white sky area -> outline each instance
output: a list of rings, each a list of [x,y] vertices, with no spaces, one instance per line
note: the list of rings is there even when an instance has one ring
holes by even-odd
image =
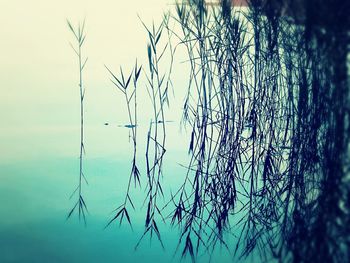
[[[85,1],[62,0],[58,1],[40,0],[23,1],[17,0],[0,0],[0,127],[0,137],[1,157],[11,155],[34,154],[33,150],[52,150],[54,134],[59,134],[71,130],[65,137],[58,136],[55,140],[65,140],[59,143],[68,147],[73,143],[74,150],[79,139],[79,95],[77,58],[68,43],[74,40],[67,26],[66,18],[75,25],[86,18],[86,32],[87,36],[83,52],[89,58],[84,74],[86,91],[85,102],[85,120],[86,126],[107,128],[103,125],[106,121],[115,125],[128,123],[123,96],[111,83],[104,64],[118,73],[120,64],[127,70],[134,64],[136,57],[147,69],[147,35],[137,15],[141,17],[146,24],[159,23],[165,11],[173,7],[170,0],[127,1],[113,0]],[[173,108],[168,113],[168,120],[178,120],[182,114],[180,110],[183,99],[183,91],[188,78],[187,72],[178,59],[174,75],[174,82],[183,84],[175,86],[177,97],[173,101]],[[140,86],[139,122],[148,126],[150,120],[148,116],[148,100],[144,79]],[[86,129],[86,137],[100,132]],[[56,151],[65,151],[62,146]],[[107,135],[99,133],[101,137]]]
[[[105,64],[112,68],[118,69],[119,65],[125,65],[127,69],[136,57],[144,58],[146,51],[146,34],[137,16],[138,13],[148,24],[153,20],[159,21],[164,10],[170,6],[164,0],[138,1],[103,0],[99,1],[59,1],[37,0],[29,1],[9,0],[0,0],[0,7],[0,87],[1,95],[0,112],[1,126],[45,124],[49,124],[62,115],[61,111],[74,113],[78,96],[77,89],[77,61],[68,43],[73,40],[67,26],[66,19],[70,19],[73,24],[86,18],[87,38],[84,50],[89,59],[85,72],[86,98],[93,95],[98,97],[108,95],[109,101],[102,100],[99,104],[107,106],[113,99],[113,94],[107,73],[103,66]],[[46,114],[52,114],[52,119],[47,119]]]
[[[127,139],[129,130],[117,126],[129,123],[123,95],[110,81],[110,76],[104,66],[105,64],[116,73],[121,65],[125,71],[130,71],[136,60],[147,69],[147,34],[137,15],[148,25],[160,23],[165,12],[174,8],[175,0],[136,0],[132,1],[110,0],[91,1],[87,0],[62,0],[58,1],[46,0],[0,0],[0,159],[8,159],[39,157],[44,154],[76,156],[79,148],[80,102],[78,82],[78,67],[77,58],[69,44],[74,41],[73,36],[68,28],[66,20],[69,19],[73,25],[86,19],[86,39],[83,49],[83,55],[89,58],[83,75],[85,88],[85,132],[87,152],[91,155],[101,156],[131,148]],[[185,48],[177,48],[172,77],[175,97],[170,93],[171,109],[166,111],[166,120],[176,121],[169,126],[167,134],[167,145],[176,149],[183,149],[188,147],[187,137],[180,137],[179,124],[182,112],[183,101],[188,82],[189,74],[188,65],[183,63],[186,59]],[[140,140],[145,138],[151,117],[152,110],[146,90],[146,79],[142,77],[138,87],[138,119]],[[169,69],[168,60],[164,62],[159,72],[164,73]],[[164,39],[161,45],[167,43],[167,35],[163,34]],[[111,125],[105,126],[105,121]]]

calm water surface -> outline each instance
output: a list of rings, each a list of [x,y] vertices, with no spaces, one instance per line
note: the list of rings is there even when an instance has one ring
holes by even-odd
[[[127,128],[121,132],[120,128],[101,125],[90,129],[94,134],[86,137],[87,153],[85,161],[85,173],[89,181],[89,186],[85,187],[85,197],[90,211],[86,228],[75,216],[69,220],[65,220],[69,208],[73,205],[73,201],[68,198],[77,182],[78,170],[78,156],[63,156],[54,152],[48,152],[44,155],[25,159],[17,158],[3,162],[0,167],[1,171],[0,198],[2,201],[0,223],[0,246],[1,262],[157,262],[180,262],[179,254],[173,258],[178,236],[178,230],[162,224],[161,230],[166,248],[164,252],[155,238],[151,243],[147,237],[136,252],[134,247],[143,231],[145,209],[141,207],[145,189],[136,189],[133,193],[136,210],[132,215],[134,232],[125,224],[120,227],[114,225],[104,230],[105,225],[110,217],[112,211],[121,201],[125,192],[130,165],[130,159],[127,148],[132,144],[117,144],[121,137],[113,136],[113,133],[128,136]],[[186,154],[174,147],[174,154],[169,153],[165,160],[164,170],[165,174],[164,187],[168,193],[180,184],[184,171],[177,162],[184,162]],[[52,140],[51,144],[56,144],[57,148],[65,147],[66,141],[70,141],[77,129],[72,129],[65,132],[58,133],[51,131],[37,137],[33,136],[32,147],[39,149]],[[217,251],[213,258],[214,262],[232,262],[226,252]],[[182,137],[180,133],[172,134],[169,130],[169,140],[179,141]],[[199,258],[199,262],[209,262],[209,257],[205,255]],[[103,145],[102,149],[98,150],[97,145]],[[104,147],[107,142],[111,148]],[[74,145],[79,146],[76,141]],[[92,147],[96,147],[96,152]],[[104,154],[103,149],[107,149]]]

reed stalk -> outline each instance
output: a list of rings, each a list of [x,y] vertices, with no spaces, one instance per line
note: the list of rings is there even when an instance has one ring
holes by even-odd
[[[83,81],[83,71],[85,66],[88,59],[83,57],[82,49],[85,42],[86,37],[85,28],[85,19],[83,23],[79,23],[75,29],[71,23],[67,20],[68,27],[74,37],[75,45],[70,43],[70,45],[77,57],[78,61],[79,82],[80,106],[80,143],[79,166],[79,176],[78,185],[71,195],[71,199],[76,193],[78,197],[78,200],[68,214],[67,219],[71,217],[75,210],[78,209],[79,221],[81,218],[86,226],[86,214],[88,211],[83,195],[83,183],[89,184],[88,183],[84,174],[84,166],[83,157],[85,153],[84,142],[84,103],[85,87]]]

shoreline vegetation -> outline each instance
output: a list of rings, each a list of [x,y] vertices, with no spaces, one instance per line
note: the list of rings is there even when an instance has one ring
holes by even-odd
[[[346,12],[350,7],[345,1],[310,0],[307,4],[299,0],[294,4],[304,6],[297,12],[290,0],[270,3],[258,0],[244,1],[233,1],[235,5],[248,3],[248,9],[233,8],[231,1],[220,1],[216,4],[208,4],[202,0],[189,0],[184,3],[177,3],[174,9],[165,14],[162,23],[148,27],[141,21],[148,35],[146,67],[136,64],[129,75],[120,68],[119,76],[106,67],[113,83],[124,96],[129,119],[128,124],[122,126],[130,129],[134,149],[130,175],[124,202],[117,209],[107,226],[118,220],[120,224],[126,220],[132,228],[132,216],[129,209],[135,209],[130,192],[133,181],[135,187],[141,187],[141,182],[146,181],[145,213],[145,229],[135,249],[146,235],[155,236],[163,247],[159,223],[168,222],[180,231],[177,250],[181,257],[189,256],[194,263],[199,253],[207,253],[209,257],[217,247],[223,248],[237,260],[255,254],[262,263],[273,259],[279,262],[350,262],[350,165],[349,154],[350,116],[348,60],[350,20]],[[167,118],[165,108],[172,108],[168,95],[170,88],[176,93],[177,86],[171,79],[176,51],[181,48],[187,52],[187,82],[181,125],[190,130],[188,153],[189,158],[183,182],[178,190],[168,198],[164,193],[167,178],[163,171],[163,160],[166,153]],[[146,139],[145,161],[147,173],[141,174],[137,166],[137,101],[144,98],[137,97],[138,81],[142,76],[146,81],[146,87],[152,106],[152,116]],[[80,205],[82,177],[83,134],[80,158],[79,200],[69,214],[70,218],[77,204],[85,222],[85,201]],[[68,24],[78,41],[80,58],[84,26],[76,31]],[[234,235],[235,245],[227,242],[229,235]],[[83,67],[80,61],[80,80]],[[81,93],[81,106],[85,96]]]

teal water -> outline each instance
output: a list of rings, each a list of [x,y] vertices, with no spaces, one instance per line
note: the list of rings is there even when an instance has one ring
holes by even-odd
[[[164,251],[155,237],[151,240],[147,235],[137,250],[133,249],[144,231],[145,209],[142,205],[146,186],[143,162],[144,150],[141,142],[139,149],[139,160],[142,179],[142,188],[132,189],[132,196],[136,209],[131,214],[133,230],[126,224],[113,224],[105,230],[104,227],[113,214],[113,210],[123,201],[130,167],[132,145],[127,141],[129,129],[100,125],[98,126],[86,126],[86,155],[84,161],[85,173],[89,183],[84,189],[84,196],[90,212],[87,216],[87,227],[80,221],[75,213],[67,222],[66,217],[75,200],[75,195],[70,201],[69,197],[77,183],[79,166],[78,153],[79,139],[76,135],[78,127],[56,131],[56,129],[48,129],[44,132],[34,132],[19,136],[15,134],[4,136],[2,142],[14,143],[16,138],[26,144],[27,150],[17,148],[17,155],[12,154],[4,157],[0,166],[1,175],[0,194],[1,205],[0,210],[0,262],[123,262],[127,263],[140,262],[181,262],[181,250],[175,253],[179,235],[179,230],[166,224],[158,223],[165,246]],[[179,164],[186,164],[186,148],[181,145],[186,143],[184,133],[179,131],[177,123],[170,123],[168,127],[169,151],[165,157],[163,186],[165,194],[169,197],[170,191],[175,192],[182,181],[185,171]],[[211,262],[233,262],[229,252],[218,247],[211,258]],[[197,262],[210,262],[209,254],[200,254]],[[141,125],[139,129],[141,139],[146,129]],[[182,262],[192,262],[189,258],[182,260]],[[256,262],[253,258],[243,262]]]
[[[87,218],[87,227],[80,223],[75,215],[66,222],[67,213],[74,202],[68,198],[76,183],[78,172],[78,161],[76,157],[58,157],[54,155],[47,155],[40,158],[34,158],[30,160],[18,160],[8,161],[0,165],[1,174],[0,195],[2,202],[0,214],[0,248],[1,262],[158,262],[180,262],[179,254],[173,256],[178,237],[178,231],[165,225],[161,225],[161,230],[165,245],[164,252],[155,238],[151,241],[147,238],[142,242],[140,247],[135,252],[134,247],[142,233],[145,209],[141,209],[143,189],[134,191],[136,210],[132,215],[134,231],[126,223],[121,226],[113,225],[108,228],[104,229],[113,209],[121,202],[126,185],[130,162],[128,158],[106,158],[98,157],[85,159],[86,173],[90,185],[85,188],[85,197],[90,213]],[[178,164],[173,164],[164,169],[169,180],[165,179],[165,189],[171,189],[170,185],[179,180],[174,177]],[[211,262],[233,262],[226,253],[218,251]],[[198,262],[209,262],[208,255],[201,256]]]

